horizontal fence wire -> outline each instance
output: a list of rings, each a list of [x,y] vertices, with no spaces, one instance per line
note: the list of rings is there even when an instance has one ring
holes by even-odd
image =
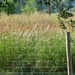
[[[16,73],[10,72],[9,74],[9,72],[6,74],[11,75],[67,75],[67,73],[65,72],[63,73],[62,71],[61,73],[57,72],[54,73],[53,71],[53,73],[51,72],[52,73],[48,72],[34,72],[36,73],[32,72],[31,73],[27,72],[20,72]],[[0,75],[4,74],[2,73],[0,73]]]
[[[15,40],[14,38],[14,41],[11,37],[11,39],[2,39],[0,38],[1,39],[0,42],[0,75],[67,75],[67,66],[66,53],[65,40],[64,40],[63,44],[61,39],[60,41],[58,37],[58,39],[53,39],[55,38],[51,39],[49,42],[46,40],[42,40],[40,44],[39,41],[40,42],[38,39],[39,42],[32,40],[30,42],[29,40],[27,41],[23,39],[24,40],[20,39],[17,40],[19,41],[16,41],[17,39]],[[56,40],[58,41],[54,42]],[[54,41],[50,41],[52,40],[53,40]]]

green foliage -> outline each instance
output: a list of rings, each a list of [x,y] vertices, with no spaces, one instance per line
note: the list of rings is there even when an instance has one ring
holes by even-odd
[[[36,74],[34,75],[39,74],[43,74],[40,72],[45,72],[47,73],[43,75],[48,75],[48,71],[50,74],[51,75],[66,75],[65,73],[67,69],[66,68],[67,65],[66,58],[65,37],[63,33],[59,34],[55,32],[51,32],[51,34],[47,36],[48,35],[44,36],[46,35],[42,36],[44,37],[40,36],[36,37],[35,34],[31,33],[33,34],[29,37],[31,38],[26,38],[26,35],[24,38],[23,34],[21,35],[22,34],[18,34],[16,35],[15,33],[11,34],[12,33],[8,34],[8,33],[1,36],[0,37],[0,74],[3,75],[10,75],[12,73],[16,73],[16,75],[22,75],[23,73],[23,72],[27,75],[27,74],[32,72],[36,72]],[[75,73],[75,58],[74,60],[75,56],[75,38],[72,38],[72,51],[73,69]],[[57,73],[58,72],[60,73]],[[63,73],[65,74],[62,74]]]
[[[4,11],[5,12],[9,15],[10,14],[14,14],[15,12],[14,13],[15,8],[15,4],[11,1],[5,0],[1,3],[0,9],[1,7],[0,11]]]
[[[75,21],[71,19],[70,21],[69,21],[72,28],[74,28],[75,26]]]
[[[58,15],[58,19],[60,23],[60,27],[64,29],[67,29],[66,25],[67,26],[66,24],[70,25],[72,29],[73,30],[75,26],[75,21],[71,19],[69,20],[70,17],[73,17],[73,13],[70,13],[69,10],[74,6],[70,6],[67,8],[62,7],[60,10],[59,14]]]
[[[74,53],[75,55],[75,38],[71,38],[72,46],[72,60],[73,64],[72,62],[73,66],[73,70],[75,73],[75,67],[74,69],[75,64],[75,62],[74,64],[75,60],[74,57],[75,59]]]
[[[0,1],[0,13],[2,11],[3,3],[4,2]]]
[[[63,10],[61,11],[60,12],[60,17],[65,18],[63,19],[68,19],[69,17],[73,17],[73,14],[68,12],[67,10]]]
[[[30,14],[36,11],[37,9],[37,3],[36,5],[35,0],[27,0],[26,5],[26,6],[21,8],[22,12],[25,12],[26,14]]]
[[[4,11],[9,15],[10,14],[14,14],[15,12],[14,13],[15,8],[15,4],[10,2],[6,3],[5,6]]]
[[[36,35],[31,36],[28,40],[28,38],[26,39],[18,34],[19,35],[16,35],[12,34],[14,35],[9,34],[11,35],[6,34],[6,35],[0,37],[0,61],[1,59],[0,66],[0,70],[4,70],[4,72],[8,72],[12,71],[13,73],[16,72],[16,73],[21,72],[21,73],[26,72],[28,73],[33,71],[36,72],[53,72],[51,73],[59,71],[61,74],[61,72],[65,72],[66,70],[66,63],[65,65],[66,61],[65,63],[66,59],[66,55],[65,44],[64,45],[65,41],[65,38],[62,36],[56,34],[56,33],[51,35],[49,36],[51,37],[43,36],[45,37],[40,36],[40,38],[36,37],[34,36]],[[4,69],[4,67],[10,67],[12,68],[8,68]],[[58,39],[59,38],[61,39]]]

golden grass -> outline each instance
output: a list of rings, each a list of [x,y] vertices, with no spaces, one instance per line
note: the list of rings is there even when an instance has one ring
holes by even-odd
[[[7,31],[11,33],[12,32],[26,32],[27,31],[31,32],[35,32],[38,31],[36,32],[40,31],[47,32],[45,31],[50,32],[55,31],[56,32],[57,30],[58,34],[60,31],[60,34],[63,30],[60,28],[58,18],[57,20],[57,15],[55,14],[51,14],[50,16],[47,14],[43,14],[36,12],[35,13],[29,16],[28,16],[24,14],[14,15],[10,15],[8,16],[4,14],[5,15],[1,15],[0,22],[0,33],[2,34],[6,32]],[[74,17],[73,18],[74,20]]]
[[[22,27],[22,30],[31,29],[36,25],[39,27],[39,26],[43,28],[44,26],[44,28],[48,26],[50,27],[50,29],[57,26],[57,22],[58,24],[56,16],[53,14],[50,16],[46,14],[35,13],[29,16],[23,15],[25,14],[16,15],[12,15],[6,16],[8,15],[2,15],[0,19],[0,30],[17,30],[19,27],[21,29]]]

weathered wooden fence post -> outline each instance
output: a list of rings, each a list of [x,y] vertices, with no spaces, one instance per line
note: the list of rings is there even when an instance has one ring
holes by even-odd
[[[66,50],[67,62],[67,67],[68,75],[72,75],[73,74],[72,71],[72,58],[71,51],[71,47],[70,36],[70,32],[67,32],[66,35]]]

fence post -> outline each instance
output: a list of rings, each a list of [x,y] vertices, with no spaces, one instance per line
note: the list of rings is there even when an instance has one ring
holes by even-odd
[[[71,51],[71,47],[70,36],[70,32],[67,32],[66,35],[66,50],[67,62],[67,69],[68,75],[72,75],[72,58]]]

